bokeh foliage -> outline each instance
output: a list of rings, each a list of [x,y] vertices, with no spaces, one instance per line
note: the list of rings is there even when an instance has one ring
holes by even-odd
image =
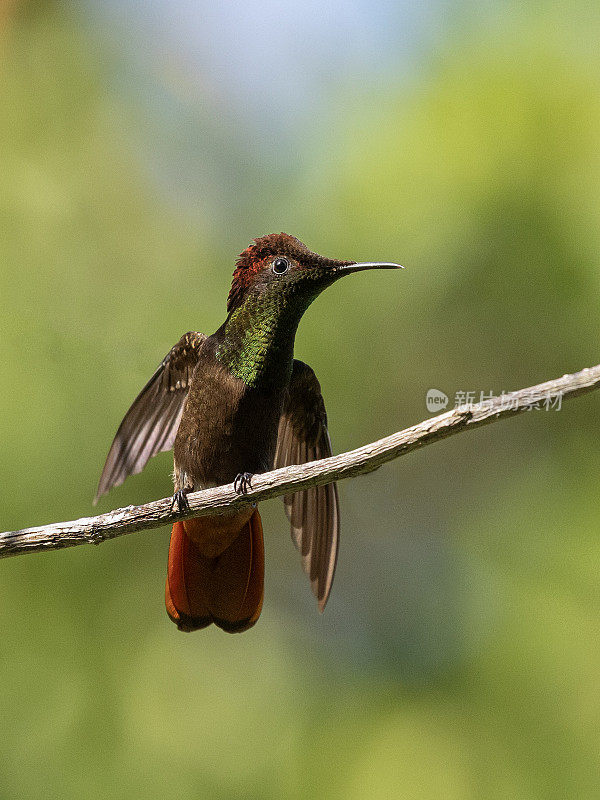
[[[425,417],[425,390],[434,386],[449,393],[510,390],[597,362],[600,219],[599,15],[582,5],[510,6],[488,17],[467,5],[409,86],[391,76],[374,92],[356,86],[341,88],[332,126],[306,132],[309,145],[297,165],[242,171],[245,193],[232,195],[230,224],[209,194],[190,210],[167,200],[149,166],[143,114],[111,89],[120,58],[112,42],[87,24],[82,9],[39,2],[18,7],[3,34],[0,73],[0,258],[3,409],[0,442],[4,529],[87,515],[105,452],[123,411],[170,345],[187,329],[213,330],[221,323],[233,256],[253,236],[286,229],[320,252],[340,257],[401,260],[407,272],[357,275],[326,292],[308,313],[299,332],[297,354],[314,367],[323,385],[335,447],[345,450]],[[184,637],[167,621],[162,602],[168,530],[139,534],[106,545],[4,561],[0,583],[2,644],[0,796],[8,798],[133,797],[516,798],[596,798],[600,789],[600,635],[598,397],[576,399],[559,412],[534,412],[430,448],[342,487],[343,537],[337,580],[327,613],[320,618],[301,574],[279,503],[265,505],[268,592],[260,624],[240,638],[214,630]],[[102,509],[166,495],[170,489],[168,456],[162,457],[102,502]],[[190,113],[190,135],[218,127],[201,105]],[[240,158],[242,127],[223,136],[224,154]]]

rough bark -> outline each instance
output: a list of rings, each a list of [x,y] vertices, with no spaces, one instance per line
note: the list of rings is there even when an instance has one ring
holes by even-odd
[[[385,463],[422,447],[458,433],[539,407],[553,403],[555,407],[565,400],[597,389],[600,385],[600,364],[563,377],[474,404],[457,407],[372,443],[348,452],[298,466],[291,466],[253,477],[251,489],[244,495],[236,495],[232,484],[213,488],[188,495],[190,510],[184,513],[171,512],[171,497],[138,506],[130,506],[99,515],[0,534],[0,557],[65,548],[82,544],[96,544],[123,535],[172,523],[175,519],[215,514],[227,509],[291,493],[311,486],[322,485],[373,471]]]

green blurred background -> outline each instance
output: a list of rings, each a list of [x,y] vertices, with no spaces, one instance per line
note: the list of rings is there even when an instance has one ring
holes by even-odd
[[[212,332],[222,321],[234,256],[255,236],[285,229],[325,255],[360,260],[398,260],[407,271],[356,275],[324,293],[301,324],[295,352],[315,369],[323,386],[335,451],[350,449],[425,418],[425,391],[505,392],[598,363],[600,268],[600,9],[587,2],[399,2],[166,2],[4,2],[0,4],[0,331],[2,530],[88,515],[105,452],[125,409],[171,345],[188,329]],[[591,394],[550,412],[535,412],[425,449],[341,486],[343,536],[335,587],[325,615],[318,615],[278,500],[262,506],[267,548],[266,603],[258,626],[240,637],[214,630],[183,636],[167,619],[162,601],[169,530],[140,533],[105,544],[1,562],[0,798],[345,798],[478,799],[597,798],[600,794],[600,616],[599,399]],[[166,496],[171,490],[167,453],[102,501],[100,510]]]

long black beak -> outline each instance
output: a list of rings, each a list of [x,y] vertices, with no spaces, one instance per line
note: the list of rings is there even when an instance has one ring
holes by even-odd
[[[334,268],[337,273],[347,274],[360,271],[374,269],[404,269],[403,266],[395,263],[375,262],[362,262],[358,263],[352,263],[340,266]]]

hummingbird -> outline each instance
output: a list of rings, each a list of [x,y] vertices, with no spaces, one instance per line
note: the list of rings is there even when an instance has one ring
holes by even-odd
[[[107,456],[94,501],[131,475],[139,473],[154,454],[173,449],[173,507],[188,509],[187,493],[233,482],[236,492],[247,493],[254,474],[333,455],[320,384],[310,366],[294,358],[294,337],[303,314],[321,292],[342,277],[362,270],[402,268],[400,264],[336,260],[314,253],[296,238],[284,232],[257,237],[239,256],[234,269],[225,322],[211,336],[189,331],[174,345],[135,400],[119,426]],[[201,629],[213,623],[228,633],[245,631],[256,623],[262,610],[264,578],[264,549],[261,519],[256,505],[215,515],[174,521],[170,538],[165,595],[167,614],[182,632]],[[339,500],[335,482],[283,497],[293,539],[321,612],[325,607],[331,590],[337,559],[340,530]]]

